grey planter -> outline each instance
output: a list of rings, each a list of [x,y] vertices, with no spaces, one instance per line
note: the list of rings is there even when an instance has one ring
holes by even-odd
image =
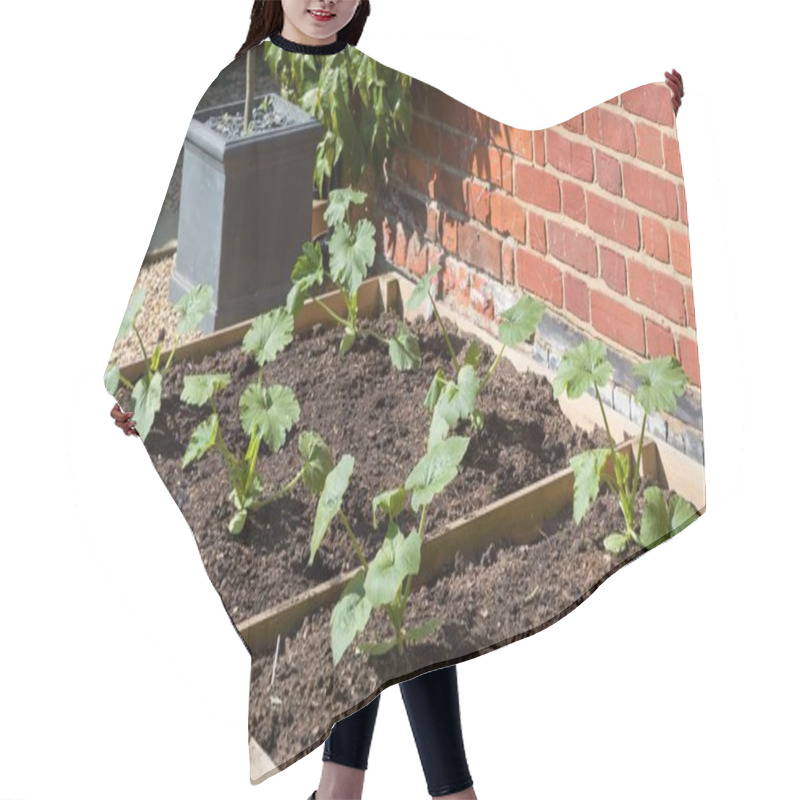
[[[311,239],[315,148],[324,135],[324,127],[312,116],[273,93],[271,102],[288,116],[288,124],[230,141],[203,123],[209,116],[227,111],[232,114],[242,111],[243,100],[197,112],[191,120],[184,147],[177,248],[169,295],[173,303],[197,284],[210,284],[215,291],[211,311],[199,326],[206,333],[246,320],[283,303],[291,287],[290,273],[305,243]]]

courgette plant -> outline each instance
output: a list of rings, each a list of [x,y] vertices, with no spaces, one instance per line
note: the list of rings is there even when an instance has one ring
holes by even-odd
[[[418,282],[405,304],[409,310],[416,310],[426,298],[430,301],[450,354],[450,365],[455,379],[445,377],[442,367],[438,368],[432,380],[425,398],[425,406],[432,414],[428,447],[444,439],[455,426],[459,419],[470,419],[473,429],[479,431],[483,429],[484,419],[483,413],[476,407],[477,398],[490,380],[501,360],[507,346],[516,346],[530,339],[535,333],[542,319],[545,308],[543,304],[527,294],[523,294],[518,301],[499,316],[498,336],[502,345],[486,373],[479,380],[478,371],[481,358],[481,350],[478,340],[473,338],[464,350],[463,364],[457,357],[431,291],[432,279],[441,271],[441,265],[436,264]]]
[[[286,307],[294,316],[299,311],[313,286],[322,285],[326,276],[336,285],[344,298],[347,310],[347,318],[342,317],[316,296],[311,295],[311,299],[325,310],[336,323],[344,327],[344,334],[338,351],[343,356],[350,350],[358,336],[374,338],[388,347],[391,362],[397,369],[405,371],[418,369],[421,363],[418,341],[404,322],[400,321],[394,336],[388,339],[369,329],[358,321],[358,307],[357,292],[374,261],[376,249],[374,224],[368,219],[359,219],[355,226],[351,226],[349,209],[352,203],[363,204],[367,193],[348,188],[331,190],[329,203],[324,214],[325,221],[333,230],[329,244],[329,272],[325,271],[320,242],[307,242],[291,273],[292,286],[286,299]]]
[[[268,496],[264,494],[264,485],[256,470],[261,443],[265,441],[274,455],[285,443],[286,435],[299,420],[300,408],[292,388],[277,384],[267,387],[263,386],[263,366],[274,359],[292,340],[294,319],[282,306],[255,318],[242,342],[242,351],[251,354],[260,367],[257,382],[248,385],[239,397],[239,414],[241,427],[250,440],[243,456],[237,457],[225,443],[219,423],[219,412],[214,399],[215,392],[231,384],[230,373],[221,373],[185,376],[181,400],[189,405],[202,406],[210,402],[213,410],[211,415],[194,429],[182,461],[183,469],[213,448],[218,449],[222,455],[232,487],[228,499],[235,507],[227,528],[232,535],[241,533],[249,512],[272,502],[290,490],[302,476],[303,469],[283,487]]]
[[[573,515],[575,522],[581,522],[598,495],[601,483],[605,483],[616,496],[625,519],[625,530],[612,532],[604,540],[605,549],[613,553],[623,552],[631,541],[651,549],[682,530],[698,516],[696,509],[684,498],[676,493],[667,501],[661,489],[655,486],[644,489],[645,506],[639,523],[636,511],[636,499],[640,484],[640,467],[647,417],[655,413],[669,413],[675,411],[678,396],[683,395],[688,379],[679,361],[673,356],[657,357],[634,366],[634,374],[639,380],[634,397],[643,410],[640,435],[633,470],[627,455],[616,450],[617,445],[612,435],[599,389],[609,382],[613,371],[603,344],[595,340],[587,340],[564,354],[553,383],[555,399],[566,391],[569,398],[576,398],[592,387],[599,404],[609,446],[584,452],[569,460],[574,474]],[[613,471],[605,468],[610,457]]]
[[[386,516],[384,542],[372,560],[368,563],[341,505],[354,467],[354,458],[346,453],[333,468],[325,468],[334,462],[331,453],[319,436],[314,441],[314,453],[309,446],[308,470],[317,476],[316,490],[319,496],[310,548],[309,567],[335,519],[341,520],[361,566],[358,574],[347,583],[331,617],[331,642],[333,661],[335,667],[359,632],[364,629],[374,608],[384,609],[392,624],[395,635],[381,642],[361,642],[355,647],[358,651],[377,657],[396,648],[402,657],[406,643],[421,640],[437,629],[441,620],[432,619],[414,628],[405,628],[405,617],[413,576],[419,572],[426,513],[431,502],[456,477],[470,440],[469,437],[451,437],[434,445],[416,465],[406,479],[404,486],[386,491],[372,498],[373,525],[377,530],[381,513]],[[410,496],[411,509],[419,514],[417,526],[405,535],[396,521]]]
[[[149,356],[136,325],[136,319],[143,307],[147,294],[143,287],[138,287],[132,294],[115,340],[115,345],[126,337],[132,328],[135,333],[146,364],[146,372],[134,385],[121,374],[117,362],[110,360],[104,376],[104,385],[110,394],[115,395],[120,382],[132,390],[133,418],[142,441],[146,439],[161,405],[163,376],[170,368],[180,337],[196,330],[211,306],[213,291],[210,285],[197,285],[172,305],[178,318],[172,349],[165,365],[161,368],[161,358],[163,351],[163,343],[160,339]]]

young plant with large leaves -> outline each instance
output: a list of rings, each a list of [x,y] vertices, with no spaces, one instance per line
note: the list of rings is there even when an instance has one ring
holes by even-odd
[[[609,447],[591,450],[569,459],[574,475],[573,516],[575,522],[581,522],[598,495],[601,483],[605,483],[617,498],[625,520],[625,530],[612,532],[604,540],[604,547],[611,553],[623,553],[631,540],[649,549],[675,535],[697,517],[698,513],[689,502],[675,493],[668,502],[660,488],[653,486],[644,489],[645,505],[640,524],[637,525],[636,500],[640,484],[641,458],[647,419],[652,414],[674,412],[678,398],[684,393],[688,378],[675,356],[654,358],[634,366],[634,375],[639,381],[634,397],[642,410],[642,420],[634,466],[626,454],[617,451],[617,444],[611,434],[604,404],[600,396],[600,388],[608,384],[613,371],[603,344],[595,340],[587,340],[565,353],[554,380],[554,397],[558,398],[565,390],[569,398],[576,398],[592,388],[600,407]]]
[[[227,497],[235,509],[228,526],[229,533],[241,534],[249,512],[272,502],[290,490],[306,474],[303,468],[284,487],[269,495],[264,495],[264,485],[256,470],[261,444],[265,441],[274,455],[282,448],[288,433],[300,417],[299,404],[291,388],[277,384],[267,387],[263,383],[263,368],[292,341],[294,319],[285,308],[279,307],[254,319],[242,343],[242,350],[251,355],[260,367],[257,382],[247,385],[239,399],[239,418],[242,429],[249,438],[248,448],[241,457],[234,454],[225,443],[220,424],[219,412],[214,399],[215,392],[231,384],[231,374],[223,373],[185,376],[181,400],[189,405],[200,406],[210,403],[214,411],[193,432],[182,461],[183,469],[213,448],[218,449],[223,458],[232,487]]]
[[[350,205],[363,203],[367,194],[350,188],[331,191],[329,203],[323,218],[333,230],[329,244],[329,272],[325,271],[323,256],[319,242],[306,242],[291,274],[293,285],[287,297],[286,307],[294,316],[300,310],[313,286],[322,286],[326,275],[338,287],[344,299],[347,310],[347,318],[342,317],[316,296],[311,295],[311,299],[323,308],[332,319],[345,329],[339,350],[343,356],[352,348],[357,336],[372,337],[388,347],[391,362],[399,370],[414,370],[419,368],[421,360],[418,342],[404,322],[400,321],[395,335],[389,340],[359,323],[357,292],[374,261],[376,249],[374,224],[370,220],[362,218],[353,226],[350,221]]]
[[[405,617],[413,577],[419,572],[426,513],[431,502],[456,477],[470,440],[466,437],[451,437],[434,445],[416,465],[406,479],[404,486],[386,491],[372,498],[373,526],[378,529],[380,515],[385,515],[385,537],[382,545],[371,561],[367,561],[342,506],[354,465],[354,458],[347,453],[325,475],[320,487],[308,565],[312,564],[320,546],[335,520],[340,520],[362,567],[346,586],[331,615],[331,641],[333,661],[335,667],[357,635],[365,628],[373,609],[382,608],[390,619],[395,635],[383,641],[358,643],[357,650],[377,657],[396,648],[401,656],[407,643],[421,640],[437,629],[440,622],[437,618],[410,629],[405,628]],[[410,499],[411,510],[419,513],[417,526],[405,534],[396,520]],[[333,458],[323,442],[316,453],[316,464],[309,470],[320,480],[322,473],[320,463],[333,464]]]
[[[483,376],[479,378],[478,371],[481,359],[481,349],[477,339],[472,339],[465,349],[463,364],[457,357],[431,292],[431,282],[441,269],[440,265],[436,265],[419,281],[406,303],[409,310],[417,309],[426,298],[430,301],[450,353],[450,364],[455,378],[446,378],[443,369],[439,366],[432,380],[425,398],[425,406],[432,414],[428,446],[445,439],[460,419],[470,419],[474,431],[483,430],[484,415],[476,406],[478,397],[493,375],[503,356],[506,347],[513,347],[530,340],[537,330],[545,310],[544,305],[527,294],[522,295],[516,303],[500,315],[498,336],[502,344],[491,365]]]
[[[146,439],[161,405],[163,377],[170,368],[180,337],[194,331],[210,308],[213,294],[212,286],[198,284],[173,304],[178,321],[171,350],[165,365],[161,368],[161,359],[163,352],[163,341],[159,340],[152,353],[148,354],[136,324],[136,319],[141,311],[146,298],[146,290],[142,287],[137,288],[132,294],[115,340],[115,344],[125,338],[132,329],[135,333],[146,364],[145,374],[134,384],[123,376],[117,363],[109,361],[104,377],[104,384],[108,392],[114,396],[121,382],[132,390],[133,418],[142,441]]]

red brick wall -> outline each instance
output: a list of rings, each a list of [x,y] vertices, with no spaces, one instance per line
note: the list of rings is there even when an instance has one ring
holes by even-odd
[[[390,183],[398,205],[424,209],[417,225],[387,213],[383,221],[383,245],[386,258],[420,276],[436,261],[440,262],[443,296],[491,319],[494,315],[492,286],[509,284],[528,291],[573,325],[639,357],[676,354],[695,385],[700,385],[697,351],[686,202],[675,122],[667,84],[648,84],[611,99],[554,127],[533,132],[502,125],[422,82],[413,83],[413,136],[409,147],[397,148],[389,166]]]

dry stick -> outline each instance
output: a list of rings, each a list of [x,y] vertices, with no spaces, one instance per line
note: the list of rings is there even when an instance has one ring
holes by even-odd
[[[270,689],[274,682],[275,674],[280,643],[280,633],[278,633],[275,654],[273,662],[272,672],[271,676]]]

